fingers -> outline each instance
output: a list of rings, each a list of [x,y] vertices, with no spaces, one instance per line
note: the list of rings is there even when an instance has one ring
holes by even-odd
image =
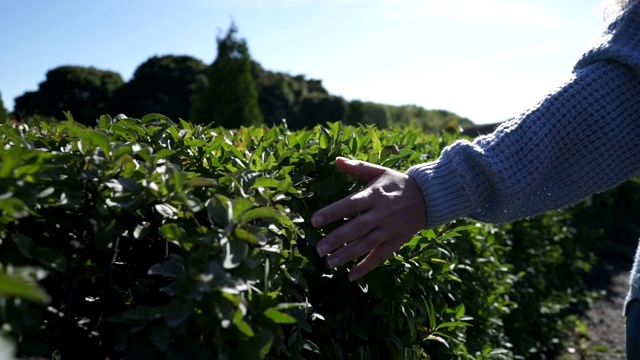
[[[341,219],[352,218],[347,222],[323,238],[316,246],[318,254],[322,257],[327,256],[327,265],[331,268],[339,267],[351,261],[366,255],[349,273],[349,280],[357,280],[381,264],[407,241],[412,234],[425,226],[425,206],[421,191],[413,179],[406,175],[381,166],[339,157],[335,161],[339,171],[361,178],[369,182],[366,188],[350,196],[344,198],[316,212],[312,217],[312,224],[319,228]]]
[[[378,240],[377,233],[373,231],[379,222],[371,212],[366,212],[333,231],[322,239],[317,246],[317,252],[321,257],[326,255],[343,246],[344,244],[353,242],[354,240],[359,239],[356,243],[362,243],[363,237],[370,238],[373,245]],[[345,259],[339,263],[341,264],[364,254],[364,252],[349,258],[345,258],[348,254],[357,252],[362,246],[357,246],[356,248],[349,251],[342,252],[341,258]],[[370,245],[367,251],[371,250],[374,247]]]
[[[311,221],[313,226],[319,228],[338,220],[358,214],[367,210],[372,206],[366,193],[359,192],[334,203],[316,212],[312,217]],[[342,157],[336,157],[336,165],[339,171],[358,177],[368,182],[372,181],[382,175],[387,169],[381,166],[357,160],[352,160]]]
[[[387,242],[375,248],[360,262],[349,272],[348,277],[350,281],[354,281],[359,279],[383,263],[386,259],[390,257],[396,249],[396,245],[389,242]]]
[[[381,244],[385,238],[384,232],[379,229],[375,229],[364,236],[333,253],[327,257],[327,263],[328,267],[333,268],[341,266],[353,259],[358,258],[368,253]]]
[[[312,217],[311,222],[314,227],[319,228],[338,220],[362,213],[370,209],[373,205],[373,201],[369,198],[368,193],[362,191],[346,197],[316,212]]]
[[[336,166],[339,171],[355,176],[369,182],[373,180],[383,174],[387,169],[379,165],[372,164],[367,162],[355,160],[351,160],[343,157],[336,157]]]

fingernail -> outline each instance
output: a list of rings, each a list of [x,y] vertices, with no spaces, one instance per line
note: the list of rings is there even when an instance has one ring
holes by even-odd
[[[320,257],[324,257],[329,251],[329,249],[328,245],[324,244],[323,245],[319,245],[317,248],[317,252]]]
[[[335,268],[338,262],[338,260],[337,259],[333,257],[329,257],[328,259],[327,257],[327,264],[329,268]]]
[[[322,216],[318,215],[314,215],[311,221],[313,226],[316,227],[321,227],[319,226],[323,223],[324,219]]]

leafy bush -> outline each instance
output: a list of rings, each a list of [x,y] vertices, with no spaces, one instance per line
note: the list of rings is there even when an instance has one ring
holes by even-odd
[[[362,184],[336,171],[333,162],[336,156],[349,156],[399,169],[433,158],[458,136],[454,134],[427,135],[415,127],[385,130],[334,123],[303,131],[290,131],[286,126],[241,128],[237,130],[196,126],[183,121],[175,123],[159,114],[151,114],[139,119],[102,117],[95,130],[71,121],[57,123],[7,124],[0,126],[0,304],[0,319],[4,336],[15,343],[18,356],[51,356],[54,352],[66,359],[310,359],[493,359],[543,356],[557,345],[561,321],[571,308],[585,298],[578,280],[595,261],[589,241],[580,244],[571,212],[547,214],[532,220],[500,227],[461,221],[438,229],[421,231],[380,268],[356,283],[348,282],[345,269],[328,270],[313,248],[323,234],[305,222],[314,211],[356,190]],[[567,278],[556,276],[559,268]]]

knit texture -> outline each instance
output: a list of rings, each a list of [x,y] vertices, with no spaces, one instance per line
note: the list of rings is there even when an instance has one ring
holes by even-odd
[[[594,47],[585,53],[577,63],[569,79],[542,99],[537,105],[502,125],[492,134],[470,141],[458,141],[444,149],[438,161],[412,166],[407,173],[415,179],[422,191],[425,201],[428,227],[433,228],[463,216],[485,222],[502,223],[535,215],[547,210],[563,208],[575,203],[589,195],[606,190],[640,173],[640,2],[635,2],[610,24]],[[640,276],[634,276],[629,298],[640,298]],[[634,274],[639,274],[640,270],[635,268]]]

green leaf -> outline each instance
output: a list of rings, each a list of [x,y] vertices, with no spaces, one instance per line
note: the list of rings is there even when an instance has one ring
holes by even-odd
[[[162,276],[174,279],[178,278],[184,271],[184,265],[181,257],[176,255],[171,257],[167,260],[161,263],[151,266],[147,273],[150,275],[155,275]]]
[[[228,328],[233,322],[235,314],[235,304],[231,304],[234,302],[233,299],[229,299],[229,301],[225,300],[219,301],[214,303],[214,310],[217,316],[220,321],[220,326],[224,329]],[[233,295],[229,294],[222,294],[226,297],[233,297]]]
[[[249,222],[250,221],[260,219],[266,220],[277,221],[285,225],[292,226],[293,224],[290,219],[273,208],[263,207],[249,210],[243,213],[239,221],[241,223]]]
[[[380,154],[382,150],[382,146],[376,130],[374,127],[370,126],[369,128],[368,126],[369,133],[372,143],[372,147],[373,153],[377,155],[379,157]]]
[[[51,187],[47,187],[39,193],[38,193],[37,197],[40,198],[45,198],[49,196],[55,192],[55,188]]]
[[[465,312],[465,308],[464,304],[460,304],[456,309],[456,313],[455,317],[456,319],[460,319],[464,316]]]
[[[430,326],[429,329],[433,331],[436,327],[436,316],[435,309],[432,302],[427,302],[425,299],[425,306]]]
[[[248,324],[243,320],[243,316],[242,311],[238,309],[235,313],[233,319],[233,324],[244,334],[249,337],[253,337],[255,334],[254,332]]]
[[[166,223],[160,227],[159,230],[160,234],[164,236],[166,240],[173,241],[179,241],[185,233],[184,230],[174,223]]]
[[[509,354],[509,351],[505,349],[493,349],[489,354],[490,356],[497,355],[502,355]]]
[[[4,178],[12,176],[13,171],[21,162],[21,153],[15,150],[9,150],[11,151],[4,152],[2,160],[0,163],[0,178]]]
[[[460,327],[471,326],[469,323],[456,321],[457,322],[444,322],[437,325],[435,329],[438,330],[445,328],[451,328]]]
[[[150,338],[153,344],[162,352],[166,352],[170,344],[171,340],[171,333],[170,329],[165,326],[160,325],[156,325],[152,331]]]
[[[256,188],[260,187],[269,188],[277,188],[279,187],[279,183],[276,179],[267,177],[261,177],[257,179],[256,179],[251,188]]]
[[[449,345],[447,341],[443,338],[439,336],[434,335],[430,335],[425,338],[425,340],[437,341],[449,348]]]
[[[33,257],[31,253],[34,247],[34,245],[33,241],[30,237],[26,235],[21,233],[16,233],[15,238],[16,244],[19,250],[23,255],[24,256],[29,259],[33,259]]]
[[[194,177],[196,178],[189,179],[187,182],[187,187],[192,188],[200,187],[215,186],[217,185],[217,183],[214,179],[202,177]]]
[[[183,120],[184,119],[179,119],[182,129],[191,130],[193,128],[191,124],[190,123]]]
[[[265,329],[261,329],[248,340],[241,342],[232,357],[233,359],[254,360],[262,360],[266,358],[270,351],[273,344],[273,333],[270,331]]]
[[[232,269],[238,267],[247,256],[248,252],[248,246],[247,242],[236,239],[227,239],[229,238],[221,240],[221,245],[223,249],[223,254],[224,258],[223,263],[223,267],[226,269]]]
[[[155,120],[162,120],[167,121],[168,119],[164,116],[160,114],[156,113],[150,113],[145,115],[140,119],[140,123],[142,124],[146,124],[151,122]]]
[[[32,281],[5,274],[4,272],[0,272],[0,296],[4,296],[15,297],[40,303],[47,303],[51,300],[45,290],[38,284]]]
[[[178,212],[176,208],[168,204],[164,203],[165,204],[159,204],[155,205],[155,208],[158,213],[165,218],[176,219],[177,217]]]
[[[168,149],[164,148],[159,151],[158,152],[155,157],[157,161],[161,159],[167,158],[171,156],[175,153],[175,151]]]
[[[278,324],[293,324],[297,322],[297,320],[293,317],[285,313],[279,311],[274,308],[268,308],[264,313],[265,316],[274,322]]]
[[[175,328],[186,320],[191,314],[193,309],[191,305],[183,300],[178,299],[174,299],[169,305],[165,307],[163,314],[166,322],[169,328]]]
[[[319,355],[321,354],[320,349],[315,343],[309,340],[305,340],[303,346],[304,349],[316,354]]]
[[[4,212],[10,217],[17,219],[23,218],[29,216],[29,210],[27,206],[23,202],[23,201],[17,198],[10,197],[5,199],[0,199],[0,216]]]
[[[291,180],[290,179],[286,179],[281,181],[280,182],[279,180],[277,189],[278,191],[287,192],[290,190],[293,185]]]
[[[224,228],[233,222],[233,209],[230,199],[224,196],[216,194],[213,198],[207,200],[206,205],[207,213],[210,219],[213,223],[218,225]]]
[[[16,177],[21,178],[25,177],[25,175],[31,175],[36,173],[41,169],[42,165],[40,163],[36,163],[34,164],[22,165],[15,169],[14,174]]]
[[[86,135],[92,143],[100,147],[104,152],[107,156],[110,152],[111,147],[110,145],[109,138],[103,133],[99,131],[93,130],[87,130],[85,133]]]
[[[150,230],[150,225],[149,223],[146,223],[142,224],[137,224],[133,232],[133,234],[135,239],[142,239],[146,237],[149,234]]]
[[[99,122],[98,127],[101,129],[108,129],[113,122],[113,121],[110,115],[106,114],[104,114],[99,117]]]
[[[233,199],[232,203],[234,218],[234,220],[239,221],[240,221],[239,216],[244,213],[256,205],[254,202],[247,198],[242,197],[240,198]]]
[[[70,111],[63,111],[63,113],[66,118],[69,122],[74,122],[74,119]]]
[[[67,271],[68,265],[67,259],[61,254],[49,248],[41,247],[36,247],[32,252],[32,256],[39,262],[46,267],[63,273]]]
[[[236,227],[234,230],[234,235],[239,239],[245,240],[246,241],[251,244],[256,245],[260,245],[260,244],[265,242],[262,238],[257,235],[250,232],[240,227]]]

